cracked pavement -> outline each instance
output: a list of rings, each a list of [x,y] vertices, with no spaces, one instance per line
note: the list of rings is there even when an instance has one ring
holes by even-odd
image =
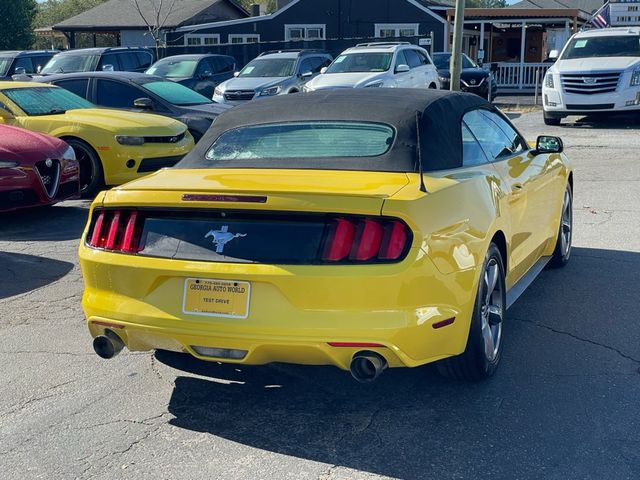
[[[360,386],[335,368],[280,365],[245,367],[199,363],[179,354],[124,353],[108,362],[93,354],[80,305],[82,284],[76,258],[77,242],[85,221],[87,202],[76,201],[43,210],[0,216],[0,460],[3,478],[44,479],[102,478],[337,480],[394,478],[409,479],[574,479],[640,479],[640,324],[638,296],[640,261],[640,119],[614,119],[598,124],[584,122],[545,128],[539,111],[515,117],[514,121],[531,140],[541,133],[560,134],[576,169],[574,252],[566,269],[544,272],[508,313],[503,362],[494,379],[486,383],[462,384],[439,378],[432,367],[388,370],[375,385]]]

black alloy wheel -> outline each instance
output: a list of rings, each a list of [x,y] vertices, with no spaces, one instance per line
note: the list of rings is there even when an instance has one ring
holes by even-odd
[[[495,373],[501,358],[503,343],[503,322],[506,309],[506,296],[504,263],[499,249],[496,244],[491,243],[483,265],[483,270],[478,286],[475,304],[465,351],[460,355],[440,361],[437,365],[439,373],[443,376],[457,380],[476,381],[487,379]]]

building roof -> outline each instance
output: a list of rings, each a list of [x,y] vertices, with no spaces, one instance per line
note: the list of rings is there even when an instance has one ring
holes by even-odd
[[[455,7],[455,0],[417,0],[417,2],[427,7]]]
[[[465,20],[471,20],[502,21],[506,23],[510,20],[542,19],[559,20],[557,19],[567,20],[575,18],[579,22],[584,22],[589,19],[590,14],[579,9],[569,9],[565,8],[557,9],[537,9],[539,8],[528,9],[522,8],[518,9],[510,8],[465,8]],[[455,9],[452,8],[447,10],[447,15],[453,19],[455,16]]]
[[[604,0],[524,0],[509,6],[509,8],[530,9],[578,9],[588,13],[592,13],[598,9],[604,4]]]
[[[147,25],[131,0],[109,0],[87,11],[54,25],[55,30],[71,31],[76,30],[95,30],[146,29]],[[248,12],[233,0],[175,0],[175,2],[163,2],[160,13],[161,19],[167,18],[163,25],[167,28],[174,28],[185,25],[228,20],[235,18],[249,17]],[[138,0],[139,7],[150,24],[155,24],[154,5],[159,5],[153,0]],[[231,16],[221,8],[224,3],[237,11],[237,16]]]

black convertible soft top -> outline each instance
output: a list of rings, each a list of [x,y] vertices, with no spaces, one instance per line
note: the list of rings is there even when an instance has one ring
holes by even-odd
[[[419,168],[419,158],[416,146],[420,137],[420,151],[424,170],[429,171],[453,168],[462,166],[462,152],[461,123],[463,115],[468,111],[480,107],[493,108],[486,100],[472,94],[434,90],[415,89],[365,88],[361,89],[341,89],[280,96],[252,101],[225,112],[216,119],[212,126],[189,155],[177,164],[176,168],[265,168],[418,172]],[[302,121],[326,121],[371,122],[387,124],[396,129],[396,139],[389,151],[378,157],[336,158],[270,159],[267,164],[264,160],[240,159],[220,161],[207,160],[206,155],[213,143],[224,133],[232,129],[247,126]]]

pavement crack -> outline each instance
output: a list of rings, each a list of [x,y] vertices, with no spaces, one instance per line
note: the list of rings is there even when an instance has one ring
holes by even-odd
[[[532,321],[520,319],[521,318],[511,318],[514,320],[524,323],[530,324],[545,329],[554,333],[568,336],[576,340],[606,349],[615,353],[625,359],[640,365],[640,359],[637,359],[623,352],[617,348],[609,345],[578,336],[572,333],[554,328],[544,324]]]
[[[23,410],[33,403],[45,400],[49,398],[55,397],[59,395],[59,393],[54,391],[64,386],[75,382],[77,380],[73,379],[73,380],[66,381],[52,386],[47,389],[47,393],[44,395],[37,396],[29,399],[22,403],[1,414],[0,413],[0,417],[6,417],[12,414]]]

